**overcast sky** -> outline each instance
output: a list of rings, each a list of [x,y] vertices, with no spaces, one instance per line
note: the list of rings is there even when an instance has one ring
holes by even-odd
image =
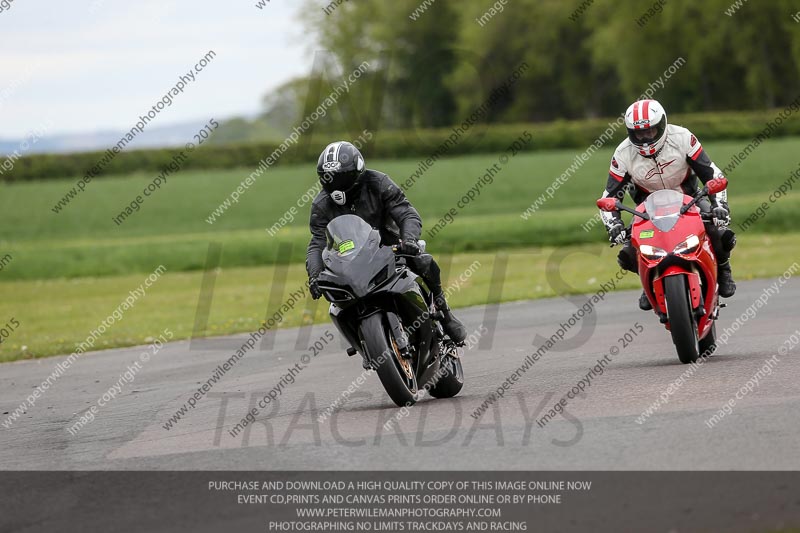
[[[52,125],[47,134],[129,129],[171,86],[211,49],[218,54],[213,61],[158,118],[158,126],[190,120],[203,120],[257,112],[264,92],[295,76],[310,73],[313,49],[297,17],[300,0],[271,0],[263,10],[255,7],[256,0],[43,0],[15,0],[0,15],[0,138],[22,137],[44,125]]]

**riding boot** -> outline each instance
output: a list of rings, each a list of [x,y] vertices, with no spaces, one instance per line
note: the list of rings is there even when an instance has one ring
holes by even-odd
[[[721,297],[728,298],[732,297],[735,293],[736,289],[736,285],[732,275],[730,261],[726,261],[726,262],[718,264],[718,278],[719,294]]]
[[[639,299],[639,306],[641,310],[646,311],[652,310],[653,308],[649,300],[645,291],[643,291]]]
[[[454,316],[448,305],[444,293],[440,291],[434,294],[434,300],[438,311],[442,313],[442,317],[440,321],[445,332],[450,339],[456,343],[461,343],[467,338],[467,330],[463,323]]]

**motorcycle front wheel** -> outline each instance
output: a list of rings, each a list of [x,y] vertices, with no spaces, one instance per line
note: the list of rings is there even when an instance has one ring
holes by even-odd
[[[699,347],[697,325],[692,308],[686,279],[684,275],[675,275],[664,278],[664,290],[668,317],[672,339],[677,351],[680,361],[685,364],[693,363],[698,359]]]
[[[390,329],[386,325],[383,313],[376,313],[364,319],[359,326],[360,337],[369,360],[373,363],[379,378],[386,391],[394,403],[399,407],[412,405],[416,402],[417,388],[417,383],[411,360],[403,358],[400,354]]]

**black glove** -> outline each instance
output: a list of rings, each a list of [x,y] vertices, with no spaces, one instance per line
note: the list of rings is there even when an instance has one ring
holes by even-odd
[[[725,202],[720,202],[717,206],[712,209],[713,221],[716,227],[726,227],[730,225],[731,221],[730,214],[730,210]]]
[[[322,292],[318,284],[317,277],[318,276],[314,276],[309,279],[309,290],[312,297],[315,300],[319,299],[322,295]]]
[[[609,241],[613,244],[623,244],[627,239],[627,234],[626,229],[624,224],[621,220],[616,219],[607,225],[607,229],[609,237]]]
[[[418,243],[416,239],[407,238],[402,240],[399,248],[401,253],[407,255],[415,256],[420,254],[421,250]]]

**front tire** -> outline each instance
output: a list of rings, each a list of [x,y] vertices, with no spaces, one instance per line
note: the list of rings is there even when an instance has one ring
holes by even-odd
[[[464,376],[462,364],[460,358],[445,354],[441,360],[440,367],[442,373],[434,386],[429,389],[430,395],[438,399],[449,398],[456,396],[460,391],[464,384]]]
[[[667,276],[664,280],[664,290],[668,317],[672,339],[681,362],[687,364],[695,362],[698,358],[700,351],[698,339],[697,325],[692,308],[685,276],[681,275]]]
[[[363,347],[366,351],[367,359],[376,364],[376,371],[381,382],[393,402],[399,407],[413,405],[416,401],[417,383],[412,361],[403,359],[398,350],[389,328],[385,327],[383,313],[376,313],[364,319],[359,326],[359,332]]]

